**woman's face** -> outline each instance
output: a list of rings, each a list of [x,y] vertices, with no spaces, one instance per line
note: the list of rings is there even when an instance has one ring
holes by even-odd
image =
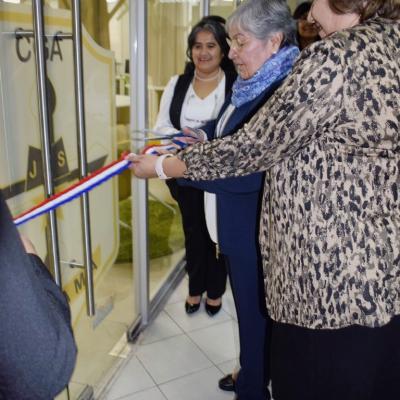
[[[229,57],[233,62],[240,77],[245,80],[251,78],[270,57],[279,49],[279,45],[274,45],[272,39],[262,40],[258,39],[248,32],[244,31],[237,27],[232,26],[229,31],[229,36],[231,40],[230,47]]]
[[[308,12],[307,12],[300,17],[297,22],[298,22],[298,32],[300,37],[307,39],[316,39],[318,35],[318,30],[315,24],[311,23],[307,20]]]
[[[197,71],[205,74],[209,74],[215,72],[219,67],[223,57],[223,54],[219,45],[214,36],[211,32],[203,30],[197,33],[196,37],[195,42],[191,50],[192,59]]]
[[[349,28],[356,25],[360,22],[360,16],[354,13],[344,14],[336,14],[329,6],[328,0],[314,0],[308,17],[308,21],[315,24],[319,34],[322,38],[328,36],[337,31]]]

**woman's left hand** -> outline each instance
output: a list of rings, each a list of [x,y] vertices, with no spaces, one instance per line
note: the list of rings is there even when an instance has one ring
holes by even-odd
[[[132,163],[129,167],[133,172],[136,177],[141,178],[152,178],[157,177],[155,170],[155,166],[158,156],[154,155],[137,155],[133,153],[127,155],[125,159],[132,161]]]

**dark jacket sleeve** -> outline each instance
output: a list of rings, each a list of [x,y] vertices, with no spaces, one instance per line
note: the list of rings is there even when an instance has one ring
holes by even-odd
[[[259,191],[262,187],[263,183],[263,173],[255,173],[247,176],[233,178],[219,179],[212,181],[192,181],[188,179],[184,179],[182,178],[177,180],[179,185],[184,186],[189,186],[197,188],[206,191],[210,193],[221,194],[225,194],[229,193],[234,194],[243,194],[255,192]]]
[[[38,256],[26,254],[5,202],[0,193],[0,359],[0,399],[18,399],[43,400],[52,399],[67,385],[74,368],[76,357],[76,348],[70,322],[70,313],[67,301],[64,295],[55,283],[43,263]]]
[[[218,120],[210,120],[204,125],[199,129],[201,129],[206,133],[208,140],[212,140],[214,137],[214,133],[217,121]]]

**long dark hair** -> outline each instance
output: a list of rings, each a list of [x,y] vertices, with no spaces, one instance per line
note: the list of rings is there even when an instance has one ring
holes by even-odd
[[[312,2],[310,1],[305,1],[298,5],[293,13],[293,18],[296,20],[300,19],[302,16],[310,11],[312,4]]]
[[[216,41],[220,47],[222,52],[223,56],[221,63],[221,68],[226,71],[227,70],[234,70],[234,66],[232,62],[228,57],[230,49],[227,39],[229,38],[222,23],[215,20],[214,18],[205,17],[197,23],[192,29],[188,37],[187,42],[187,48],[186,53],[191,65],[193,66],[192,51],[196,41],[196,37],[199,32],[206,31],[212,33]]]
[[[328,0],[330,8],[335,12],[339,14],[356,13],[360,15],[360,21],[363,22],[377,15],[384,18],[396,20],[400,18],[400,4],[398,0],[354,0],[350,1],[346,0]]]

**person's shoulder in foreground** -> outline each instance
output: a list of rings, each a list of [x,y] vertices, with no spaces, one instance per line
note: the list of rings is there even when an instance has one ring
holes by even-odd
[[[24,248],[17,230],[12,221],[8,208],[0,193],[0,355],[0,399],[15,399],[44,400],[53,399],[68,383],[74,369],[77,351],[71,327],[69,306],[65,297],[38,256],[34,254],[28,254]]]

